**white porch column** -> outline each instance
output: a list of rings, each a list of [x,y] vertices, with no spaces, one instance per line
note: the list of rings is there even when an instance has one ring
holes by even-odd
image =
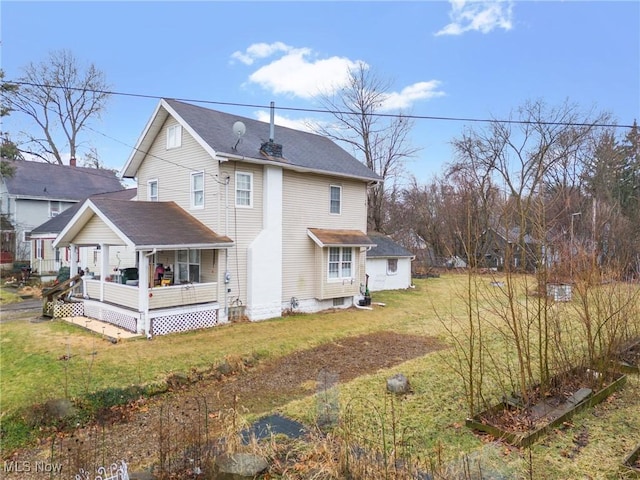
[[[149,283],[149,261],[148,256],[152,254],[153,252],[138,251],[138,276],[139,280],[138,285],[138,308],[140,320],[137,327],[138,333],[144,333],[150,338],[149,297],[150,292]]]
[[[72,243],[69,248],[70,248],[70,278],[73,277],[78,274],[78,264],[77,259],[78,253],[78,249],[77,245]]]
[[[101,281],[100,288],[100,301],[103,302],[104,300],[104,285],[107,279],[110,274],[109,267],[109,245],[105,244],[100,244],[100,250],[101,254],[100,263],[100,277]]]

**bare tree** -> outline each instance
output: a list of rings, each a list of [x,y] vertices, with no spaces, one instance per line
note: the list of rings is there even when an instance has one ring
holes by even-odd
[[[13,175],[15,170],[5,159],[20,159],[21,155],[15,143],[11,141],[7,132],[0,132],[0,157],[3,157],[0,161],[0,175],[9,177]],[[4,71],[0,70],[0,92],[2,96],[2,103],[0,106],[0,117],[4,117],[10,114],[11,110],[7,104],[6,98],[11,92],[15,92],[17,88],[16,84],[9,83],[4,81]]]
[[[349,72],[349,80],[347,86],[335,94],[322,94],[320,100],[333,115],[337,123],[328,127],[319,127],[317,132],[336,141],[349,144],[364,163],[383,178],[382,182],[370,188],[368,195],[368,219],[369,229],[385,232],[385,189],[403,173],[405,159],[414,155],[419,150],[410,146],[407,138],[413,124],[411,120],[401,114],[393,116],[380,116],[381,109],[388,95],[389,83],[382,80],[365,65],[361,63]]]
[[[105,107],[108,96],[104,73],[91,63],[84,71],[74,56],[69,50],[53,51],[47,60],[37,63],[30,63],[23,69],[24,75],[15,82],[21,87],[8,96],[9,105],[13,110],[21,112],[32,118],[41,130],[41,135],[27,133],[27,145],[31,146],[30,153],[50,163],[63,164],[61,150],[68,148],[71,157],[75,159],[80,142],[80,135],[91,119],[99,117]]]

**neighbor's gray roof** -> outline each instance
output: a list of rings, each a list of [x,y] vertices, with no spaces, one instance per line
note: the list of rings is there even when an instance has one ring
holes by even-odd
[[[38,226],[31,231],[31,236],[46,235],[51,235],[60,233],[75,214],[79,210],[83,203],[79,202],[68,208],[56,216],[50,219],[44,223]],[[137,188],[131,188],[113,192],[107,192],[90,197],[93,198],[108,198],[126,200],[132,200],[137,194]]]
[[[69,201],[80,201],[94,194],[124,189],[116,173],[109,170],[62,165],[31,161],[2,159],[16,168],[13,175],[4,177],[8,192],[11,196]]]
[[[106,198],[96,197],[89,199],[104,216],[138,247],[152,246],[157,247],[172,247],[183,245],[185,249],[190,245],[209,245],[234,244],[230,238],[218,234],[189,214],[174,202],[158,202],[117,200]]]
[[[389,236],[379,233],[368,233],[369,238],[377,245],[366,252],[367,258],[388,257],[414,257],[415,255],[394,241]]]
[[[269,140],[270,124],[241,116],[218,111],[170,99],[162,100],[212,149],[220,156],[232,155],[263,161],[272,161],[285,167],[305,169],[335,175],[357,178],[369,181],[381,181],[379,176],[331,140],[319,135],[276,125],[274,129],[274,143],[282,145],[282,158],[268,157],[260,152],[262,144]],[[236,121],[244,122],[246,133],[238,140],[232,129]]]

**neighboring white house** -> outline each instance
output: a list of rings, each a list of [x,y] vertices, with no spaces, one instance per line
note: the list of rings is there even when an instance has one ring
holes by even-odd
[[[367,251],[366,268],[368,279],[368,287],[370,292],[385,290],[408,289],[412,284],[412,275],[411,262],[416,256],[394,241],[389,236],[378,233],[369,233],[368,236],[376,246]]]
[[[115,323],[131,330],[154,335],[211,326],[238,316],[259,320],[282,316],[283,311],[314,312],[331,308],[348,308],[361,298],[360,289],[364,285],[366,250],[375,245],[366,234],[367,189],[382,178],[326,137],[266,123],[165,98],[159,102],[122,171],[122,176],[137,181],[137,201],[87,199],[55,240],[54,246],[76,248],[99,245],[104,259],[112,249],[127,246],[136,252],[140,281],[138,285],[119,285],[99,280],[84,279],[84,315]],[[158,263],[171,272],[158,287],[153,270]]]
[[[73,158],[70,165],[62,165],[31,161],[2,159],[13,169],[13,175],[0,175],[0,214],[3,218],[2,229],[2,250],[15,260],[26,261],[31,260],[33,269],[38,269],[33,260],[42,260],[38,263],[44,272],[56,270],[55,255],[50,241],[32,242],[31,231],[35,228],[60,214],[69,208],[93,194],[118,191],[124,188],[115,172],[101,169],[77,167]]]

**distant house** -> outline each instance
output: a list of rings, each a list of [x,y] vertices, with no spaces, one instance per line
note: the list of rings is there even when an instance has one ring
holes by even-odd
[[[54,246],[75,249],[100,244],[104,272],[110,251],[126,245],[136,252],[137,285],[84,278],[83,315],[108,321],[149,336],[212,326],[241,316],[253,321],[282,316],[283,311],[314,312],[326,309],[352,307],[361,296],[359,286],[365,282],[366,250],[376,244],[366,235],[367,189],[382,179],[328,138],[178,101],[165,98],[159,102],[122,171],[122,176],[137,181],[137,201],[127,201],[89,197],[55,239]]]
[[[53,248],[52,243],[79,209],[82,203],[77,203],[59,214],[33,229],[30,236],[34,246],[31,250],[30,264],[32,269],[37,272],[43,282],[54,279],[61,267],[71,267],[71,257],[69,248]],[[81,269],[94,277],[102,275],[101,254],[98,244],[77,249],[77,269]],[[126,246],[111,251],[106,274],[111,275],[123,268],[135,266],[136,259],[135,252]],[[137,189],[132,188],[94,195],[90,198],[107,198],[123,200],[132,200],[136,197]]]
[[[539,242],[535,241],[530,234],[523,232],[517,227],[507,229],[500,227],[488,229],[482,234],[479,251],[478,266],[498,270],[502,270],[506,268],[527,271],[534,271],[537,265],[539,256],[536,252]]]
[[[368,279],[368,287],[371,292],[375,291],[388,290],[405,289],[410,287],[412,283],[412,274],[411,263],[415,255],[397,243],[388,236],[380,233],[369,233],[368,236],[376,245],[367,251],[366,268]]]
[[[10,176],[0,176],[0,214],[2,218],[2,251],[15,260],[27,261],[31,258],[43,258],[45,254],[52,253],[50,242],[33,243],[30,236],[33,229],[60,214],[70,207],[94,194],[117,191],[123,189],[116,172],[101,169],[77,167],[73,158],[69,166],[30,161],[2,159],[12,166],[14,173]]]

